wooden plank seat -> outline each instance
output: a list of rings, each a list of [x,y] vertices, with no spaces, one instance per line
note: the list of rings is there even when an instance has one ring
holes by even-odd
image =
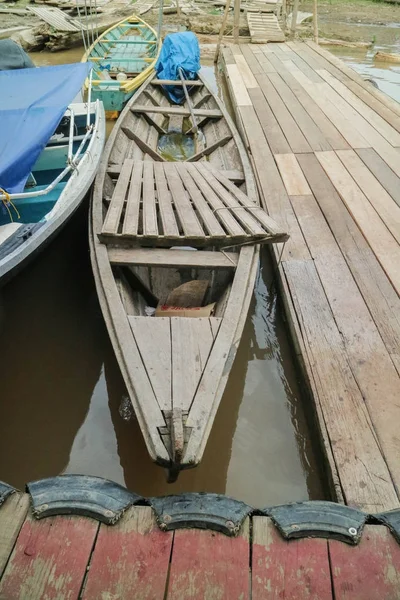
[[[199,268],[204,267],[209,269],[228,268],[236,268],[238,260],[238,253],[229,252],[199,251],[171,249],[165,249],[121,248],[116,248],[110,247],[108,250],[108,256],[111,264],[121,266],[152,266],[165,267],[169,268],[174,267],[178,268],[182,267]]]
[[[125,160],[121,168],[107,211],[99,237],[102,242],[108,244],[123,243],[156,246],[190,245],[196,247],[211,245],[220,247],[250,242],[259,243],[286,242],[287,236],[266,213],[220,171],[205,162],[179,163]]]

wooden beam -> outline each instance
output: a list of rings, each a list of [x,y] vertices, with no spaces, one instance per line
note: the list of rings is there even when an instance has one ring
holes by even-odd
[[[222,147],[228,143],[232,139],[232,135],[227,135],[202,150],[188,159],[188,162],[195,162],[199,160],[203,157],[208,155],[215,151],[217,148]]]
[[[182,85],[180,81],[170,80],[165,80],[153,79],[150,83],[153,85],[167,85],[180,86]],[[195,80],[190,82],[190,85],[199,87],[204,86],[203,82],[199,80]]]
[[[234,43],[237,44],[239,43],[239,32],[240,12],[241,0],[234,0],[234,18],[233,31]]]
[[[167,250],[154,248],[150,249],[123,248],[109,247],[108,252],[109,261],[112,265],[125,266],[133,265],[138,266],[176,267],[177,268],[182,267],[216,269],[224,268],[225,269],[236,268],[238,260],[238,254],[230,252],[197,251],[181,250]]]
[[[191,114],[189,110],[181,107],[161,106],[133,105],[130,110],[134,113],[154,113],[166,115],[181,115],[188,118]],[[221,111],[217,109],[206,109],[198,110],[194,110],[194,114],[199,117],[216,118],[222,117]]]
[[[236,183],[242,183],[245,178],[243,171],[236,169],[229,170],[219,169],[219,172],[226,178]],[[107,172],[111,177],[119,175],[121,171],[121,163],[117,164],[112,164],[107,167]]]
[[[294,0],[293,4],[293,8],[291,24],[291,35],[294,37],[297,26],[297,20],[298,12],[299,0]]]
[[[144,152],[148,154],[154,160],[160,162],[165,162],[163,158],[160,154],[154,150],[145,142],[139,137],[130,129],[126,127],[122,126],[121,129],[127,136],[130,139],[136,142],[137,146]]]

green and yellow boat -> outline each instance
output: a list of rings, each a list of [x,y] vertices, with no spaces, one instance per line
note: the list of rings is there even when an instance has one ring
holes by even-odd
[[[92,98],[102,100],[108,117],[116,116],[123,108],[126,102],[147,78],[152,73],[161,48],[156,31],[136,15],[132,15],[106,30],[88,49],[82,58],[82,62],[90,61],[95,65],[92,77]],[[84,85],[88,87],[89,81]]]

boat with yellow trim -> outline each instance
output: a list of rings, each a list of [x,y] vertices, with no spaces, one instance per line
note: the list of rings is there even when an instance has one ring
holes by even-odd
[[[106,30],[88,49],[82,58],[82,62],[91,61],[94,65],[92,83],[92,97],[103,102],[105,110],[109,112],[120,112],[126,102],[147,78],[152,72],[158,57],[161,45],[155,30],[136,15],[132,15]]]

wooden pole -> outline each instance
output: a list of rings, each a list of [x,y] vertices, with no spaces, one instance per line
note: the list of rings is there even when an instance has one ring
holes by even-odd
[[[177,17],[180,18],[181,16],[181,10],[179,2],[179,0],[174,0],[176,1],[177,13]]]
[[[318,28],[318,0],[314,0],[313,20],[314,34],[314,40],[317,45],[319,43]]]
[[[239,43],[239,28],[240,14],[240,10],[241,0],[234,0],[234,20],[233,31],[234,43],[237,44]]]
[[[220,47],[224,32],[231,4],[231,0],[226,0],[225,10],[221,27],[219,34],[216,51],[215,54],[214,59],[214,63],[217,63],[219,54]]]
[[[192,126],[191,130],[196,134],[198,133],[198,128],[196,118],[194,114],[193,108],[189,95],[186,85],[186,82],[184,78],[182,69],[180,66],[178,69],[184,92],[191,116],[192,124]]]
[[[286,28],[287,14],[287,0],[282,0],[282,12],[281,14],[282,18],[283,30],[285,33]]]
[[[291,26],[291,33],[293,37],[295,34],[296,29],[297,25],[297,18],[298,12],[299,0],[294,0],[293,7],[292,17]]]

